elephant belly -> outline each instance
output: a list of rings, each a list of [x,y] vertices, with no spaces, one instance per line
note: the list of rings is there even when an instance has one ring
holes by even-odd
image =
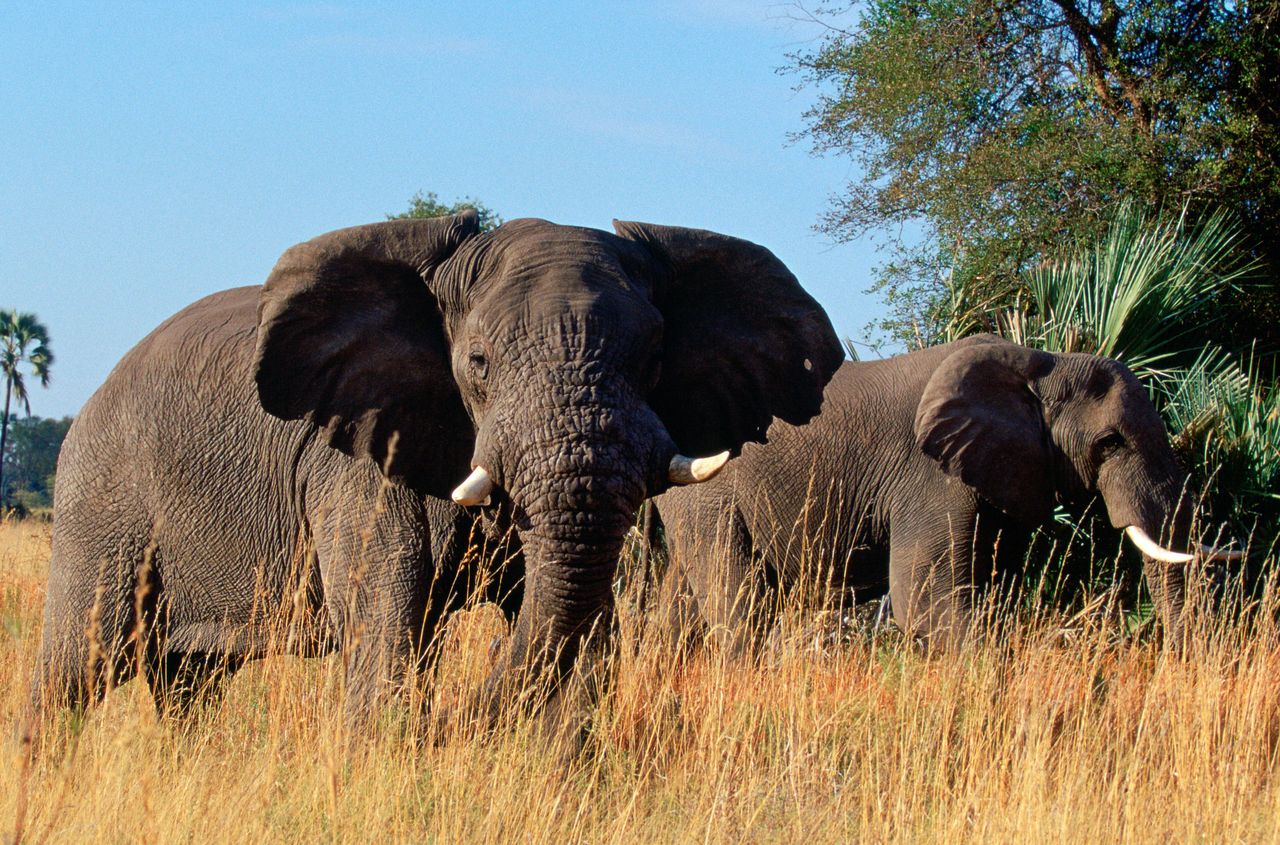
[[[290,555],[278,554],[259,560],[245,558],[231,575],[224,568],[193,565],[161,566],[158,609],[167,651],[234,654],[253,658],[270,652],[311,655],[332,651],[332,628],[323,601],[314,556],[304,555],[303,565],[290,564]],[[177,574],[164,580],[165,569]],[[163,550],[156,553],[164,559]]]
[[[889,568],[889,546],[865,531],[832,530],[804,532],[790,538],[784,548],[775,548],[767,557],[774,561],[782,585],[788,589],[816,589],[825,595],[830,602],[846,603],[851,592],[855,601],[881,597],[888,590]]]

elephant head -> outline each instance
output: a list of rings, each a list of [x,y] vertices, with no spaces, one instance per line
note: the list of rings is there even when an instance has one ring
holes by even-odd
[[[707,231],[615,221],[616,234],[524,218],[480,234],[474,213],[445,218],[394,221],[335,231],[286,251],[264,286],[259,309],[256,380],[262,407],[277,417],[309,420],[324,431],[334,449],[375,461],[391,481],[469,505],[492,503],[513,515],[527,560],[524,604],[496,678],[544,659],[567,669],[584,634],[611,613],[614,571],[624,536],[641,501],[671,485],[707,479],[746,441],[761,441],[773,416],[801,424],[818,412],[824,387],[842,360],[842,349],[824,312],[773,254],[752,243]]]
[[[1163,422],[1134,374],[1119,361],[1086,354],[1050,354],[985,335],[963,341],[932,375],[918,405],[915,423],[917,446],[944,469],[1025,526],[1033,526],[1047,520],[1056,501],[1075,504],[1096,493],[1101,496],[1113,527],[1123,530],[1142,553],[1149,586],[1168,629],[1180,637],[1185,591],[1185,565],[1196,558],[1235,558],[1239,555],[1195,544],[1190,538],[1196,498],[1172,449]]]

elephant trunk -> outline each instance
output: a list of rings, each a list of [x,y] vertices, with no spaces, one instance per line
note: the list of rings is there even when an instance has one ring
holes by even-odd
[[[587,405],[551,401],[531,414],[525,406],[521,426],[503,423],[505,414],[482,427],[473,464],[477,468],[454,496],[476,499],[493,492],[510,500],[523,552],[525,575],[522,606],[509,642],[485,689],[490,712],[533,679],[547,682],[553,690],[566,675],[589,640],[607,636],[613,624],[613,583],[624,539],[645,496],[664,482],[676,447],[652,411],[624,390],[569,384],[546,391],[549,400],[565,390],[597,400]]]
[[[1197,561],[1238,559],[1241,554],[1207,546],[1196,541],[1192,533],[1198,498],[1170,451],[1168,455],[1148,456],[1146,466],[1162,467],[1165,471],[1154,477],[1143,473],[1141,467],[1131,467],[1127,473],[1117,473],[1109,479],[1113,484],[1100,487],[1114,527],[1124,531],[1126,536],[1142,554],[1144,575],[1155,606],[1166,629],[1166,636],[1175,644],[1181,644],[1186,633],[1186,605],[1189,582],[1187,565]]]
[[[548,690],[557,688],[589,642],[603,641],[613,626],[613,583],[623,542],[644,493],[638,484],[621,484],[617,476],[594,474],[560,480],[547,486],[537,506],[525,511],[527,526],[520,529],[526,567],[524,599],[512,636],[486,686],[486,703],[492,716],[501,702],[514,700],[513,691],[530,688],[530,681],[546,682]]]
[[[635,506],[599,512],[581,511],[554,514],[536,522],[524,539],[526,559],[530,561],[526,590],[527,602],[522,611],[522,621],[527,620],[531,646],[562,651],[561,665],[566,666],[573,661],[577,644],[612,613],[613,603],[612,585],[625,534],[632,523]]]
[[[1190,548],[1191,529],[1195,507],[1194,497],[1183,484],[1175,491],[1169,483],[1164,495],[1156,497],[1123,527],[1127,538],[1137,546],[1143,557],[1143,573],[1154,605],[1164,626],[1166,638],[1175,645],[1181,645],[1186,631],[1187,572],[1185,565],[1195,558],[1178,550]],[[1185,560],[1174,562],[1175,555],[1185,555]]]

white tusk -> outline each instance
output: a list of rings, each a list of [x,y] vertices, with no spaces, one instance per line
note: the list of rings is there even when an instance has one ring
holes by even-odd
[[[1137,526],[1131,525],[1125,528],[1125,533],[1138,549],[1145,555],[1159,561],[1172,564],[1179,564],[1188,563],[1194,560],[1194,555],[1167,550],[1153,540]]]
[[[1212,547],[1202,543],[1200,547],[1203,557],[1207,560],[1221,560],[1234,561],[1241,560],[1244,556],[1244,552],[1239,550],[1225,550]]]
[[[1224,560],[1233,561],[1242,559],[1244,555],[1243,551],[1219,549],[1200,543],[1198,555],[1175,552],[1164,548],[1156,543],[1138,527],[1130,525],[1125,530],[1126,534],[1142,553],[1152,558],[1166,563],[1175,564],[1187,563],[1198,556],[1205,560]]]
[[[707,481],[714,477],[722,470],[731,456],[728,450],[712,456],[694,459],[677,453],[672,459],[669,466],[669,480],[673,483],[679,485],[685,485]]]
[[[490,501],[490,493],[493,488],[493,482],[488,473],[483,467],[476,467],[468,477],[452,492],[451,497],[455,503],[466,506],[481,505],[488,505]]]

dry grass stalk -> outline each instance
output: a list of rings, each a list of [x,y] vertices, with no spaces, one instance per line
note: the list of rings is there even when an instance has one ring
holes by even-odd
[[[6,741],[0,775],[0,834],[27,842],[327,841],[714,842],[1271,842],[1280,837],[1280,790],[1275,775],[1280,734],[1280,642],[1274,622],[1279,603],[1273,590],[1245,615],[1201,624],[1189,654],[1177,659],[1149,640],[1122,637],[1104,603],[1070,621],[1048,610],[1002,615],[1002,636],[962,654],[926,658],[891,632],[840,639],[813,637],[814,615],[789,607],[781,631],[756,659],[736,659],[701,648],[689,652],[622,609],[622,641],[615,654],[614,681],[594,706],[591,733],[582,753],[566,765],[538,722],[519,717],[493,736],[450,728],[440,742],[414,743],[410,707],[389,709],[375,738],[346,745],[342,719],[341,659],[275,658],[252,664],[233,680],[224,701],[183,726],[157,719],[147,690],[135,681],[113,692],[83,719],[64,717],[29,770],[18,742]],[[0,525],[0,721],[12,725],[23,708],[38,641],[50,536],[47,524]],[[504,623],[489,607],[460,615],[442,643],[438,681],[426,691],[436,704],[458,700],[481,682]]]

